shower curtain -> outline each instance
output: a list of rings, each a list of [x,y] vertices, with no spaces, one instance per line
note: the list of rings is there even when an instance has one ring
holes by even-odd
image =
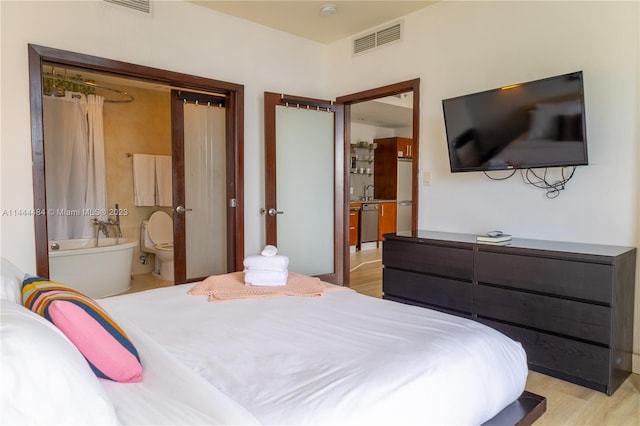
[[[225,108],[186,103],[183,107],[184,115],[184,152],[185,174],[185,205],[192,209],[185,219],[186,262],[186,278],[206,276],[227,272],[227,234],[226,147]]]
[[[103,110],[104,98],[90,93],[87,97],[88,110],[87,112],[89,137],[88,138],[89,153],[88,158],[88,178],[86,202],[87,208],[93,209],[100,213],[93,215],[100,220],[106,220],[108,217],[106,213],[106,175],[104,145],[104,131]]]
[[[43,114],[46,186],[48,235],[49,240],[59,240],[79,238],[92,238],[95,234],[95,228],[91,221],[95,217],[105,219],[104,215],[95,216],[95,213],[106,213],[106,194],[102,106],[103,98],[99,96],[68,92],[62,97],[43,96]]]

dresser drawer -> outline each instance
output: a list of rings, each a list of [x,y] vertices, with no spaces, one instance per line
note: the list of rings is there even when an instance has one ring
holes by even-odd
[[[476,252],[475,279],[480,283],[487,283],[529,290],[561,296],[597,302],[610,305],[612,301],[612,282],[614,278],[614,266],[608,265],[555,259],[493,252],[480,251]]]
[[[383,295],[383,299],[397,302],[409,305],[421,307],[445,313],[456,316],[472,319],[472,314],[467,312],[463,312],[445,308],[443,307],[420,302],[399,297],[390,295]]]
[[[383,245],[383,264],[389,267],[413,271],[471,281],[473,277],[473,252],[472,248],[467,249],[434,245],[386,240]]]
[[[479,321],[503,333],[522,344],[527,354],[527,359],[530,365],[540,367],[602,385],[609,383],[611,349],[544,333],[484,319],[479,319]]]
[[[612,313],[609,307],[569,300],[482,285],[477,285],[474,289],[474,309],[477,315],[490,318],[573,337],[608,346],[611,344],[611,321]]]
[[[410,272],[392,269],[386,266],[383,270],[383,293],[387,296],[394,296],[444,308],[466,313],[470,313],[472,309],[472,284],[467,282]]]

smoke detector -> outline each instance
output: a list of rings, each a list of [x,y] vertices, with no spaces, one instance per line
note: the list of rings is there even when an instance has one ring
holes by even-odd
[[[321,6],[321,14],[325,16],[331,16],[336,14],[337,13],[337,9],[336,5],[332,4],[326,4]]]

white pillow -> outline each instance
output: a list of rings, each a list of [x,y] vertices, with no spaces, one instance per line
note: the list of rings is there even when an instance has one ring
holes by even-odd
[[[2,257],[0,260],[0,299],[8,300],[22,305],[21,290],[21,286],[24,274],[20,269],[6,258]]]
[[[1,299],[0,304],[0,330],[2,354],[2,361],[0,365],[0,376],[2,380],[0,406],[3,424],[27,424],[68,425],[119,424],[118,420],[112,403],[84,358],[68,339],[48,321],[20,305]]]

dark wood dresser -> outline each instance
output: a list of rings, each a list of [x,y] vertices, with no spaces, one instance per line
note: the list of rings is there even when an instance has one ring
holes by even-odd
[[[412,233],[386,234],[383,249],[383,290],[385,299],[422,306],[473,319],[486,324],[521,342],[527,353],[530,369],[604,392],[611,395],[631,372],[636,248],[523,239],[513,239],[509,245],[502,246],[477,243],[474,235],[419,231]]]

